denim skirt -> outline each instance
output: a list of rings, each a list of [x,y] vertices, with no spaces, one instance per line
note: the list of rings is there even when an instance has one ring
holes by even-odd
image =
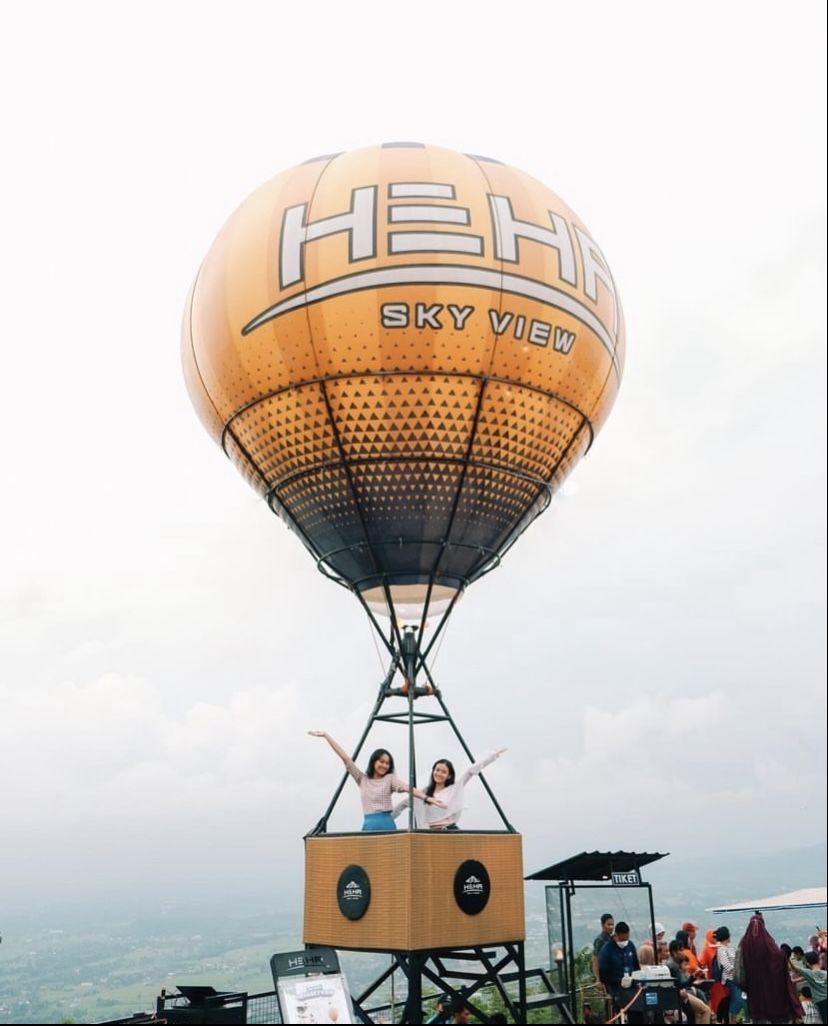
[[[396,825],[393,817],[390,812],[378,812],[365,814],[362,828],[362,832],[391,831],[396,830]]]

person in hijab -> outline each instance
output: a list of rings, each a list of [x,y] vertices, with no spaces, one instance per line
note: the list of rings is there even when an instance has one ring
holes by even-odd
[[[790,976],[788,961],[784,953],[768,932],[762,914],[757,912],[751,918],[739,945],[741,957],[741,974],[737,973],[737,982],[747,992],[748,1014],[753,1023],[769,1023],[776,1024],[800,1022],[803,1014],[796,990]]]
[[[691,921],[686,921],[682,923],[681,930],[686,932],[688,935],[688,943],[687,948],[691,951],[693,956],[697,958],[698,954],[695,942],[698,931],[698,927]]]
[[[718,1021],[725,1021],[718,1015],[721,1002],[728,997],[727,986],[719,979],[715,979],[713,972],[713,962],[718,952],[719,944],[714,935],[715,931],[711,926],[705,933],[705,943],[698,958],[699,964],[709,979],[715,980],[708,993],[708,1002]],[[725,1018],[727,1018],[725,1007]]]
[[[637,947],[637,954],[640,967],[647,966],[652,966],[656,964],[656,958],[652,943],[645,941]]]

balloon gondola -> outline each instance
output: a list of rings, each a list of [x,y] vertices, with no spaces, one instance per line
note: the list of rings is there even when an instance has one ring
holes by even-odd
[[[356,596],[389,652],[390,666],[357,753],[386,699],[405,698],[407,711],[382,718],[409,724],[409,776],[414,783],[414,726],[444,718],[470,755],[428,666],[433,646],[465,590],[493,569],[541,513],[593,440],[617,397],[624,361],[624,320],[609,265],[582,221],[553,192],[528,175],[494,160],[415,143],[392,143],[309,160],[278,175],[249,196],[222,228],[200,268],[186,306],[182,335],[183,368],[191,400],[208,431],[273,512],[301,539],[322,572]],[[419,713],[414,701],[427,695],[437,698],[440,713]],[[311,834],[324,834],[331,805]],[[397,671],[404,677],[401,688],[391,686]],[[507,832],[515,832],[498,806]]]

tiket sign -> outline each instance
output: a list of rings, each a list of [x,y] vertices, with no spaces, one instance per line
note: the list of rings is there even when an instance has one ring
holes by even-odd
[[[553,210],[547,210],[547,223],[536,224],[518,215],[509,196],[487,193],[488,217],[486,223],[473,226],[470,207],[455,203],[457,191],[453,184],[409,181],[388,184],[387,232],[380,233],[378,211],[380,189],[376,184],[351,188],[348,208],[335,215],[309,221],[307,202],[286,207],[282,215],[278,247],[278,285],[281,293],[305,284],[305,256],[308,245],[321,246],[338,235],[347,237],[349,273],[300,289],[257,314],[241,329],[244,335],[292,310],[338,296],[370,289],[420,285],[450,285],[486,289],[535,301],[578,318],[601,338],[608,350],[613,350],[618,338],[620,314],[613,278],[598,246],[583,229]],[[387,329],[441,330],[447,326],[459,331],[479,314],[487,318],[493,334],[552,348],[567,356],[576,342],[576,334],[539,317],[528,318],[508,308],[479,310],[471,304],[411,303],[392,297],[379,308],[380,324]],[[519,273],[522,246],[543,246],[555,252],[559,282],[577,293]],[[596,309],[602,288],[610,297],[612,313],[609,329],[599,317]],[[382,256],[406,258],[383,266],[359,267]],[[491,255],[501,268],[481,266],[473,260]],[[427,255],[451,256],[455,262],[427,263]],[[410,262],[414,254],[423,255],[423,261]]]
[[[619,872],[613,871],[611,875],[613,886],[640,886],[640,877],[637,869],[624,872]]]

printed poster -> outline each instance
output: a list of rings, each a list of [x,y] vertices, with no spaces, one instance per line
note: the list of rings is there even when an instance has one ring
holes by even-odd
[[[277,989],[283,1022],[303,1026],[307,1024],[326,1024],[353,1024],[351,1003],[345,977],[340,973],[312,976],[287,977],[279,981]]]

